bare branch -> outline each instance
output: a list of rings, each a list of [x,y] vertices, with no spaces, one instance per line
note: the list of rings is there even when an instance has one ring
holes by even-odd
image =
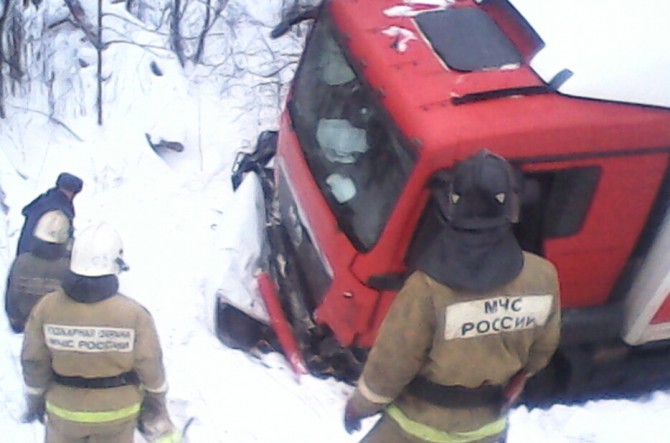
[[[160,25],[157,27],[153,27],[149,28],[143,23],[139,23],[135,20],[131,20],[124,16],[114,13],[102,13],[103,18],[113,18],[125,23],[135,26],[139,29],[146,30],[152,32],[160,33],[159,31]],[[108,27],[104,28],[108,30]]]
[[[132,41],[124,40],[110,40],[106,41],[102,47],[103,50],[109,47],[114,44],[123,44],[138,47],[145,49],[152,50],[169,52],[169,50],[162,46],[146,44],[140,44]]]
[[[49,121],[50,121],[62,127],[74,137],[78,141],[83,142],[83,139],[80,137],[62,121],[42,111],[26,107],[16,106],[10,104],[11,107],[15,109],[20,110],[31,112],[47,117]]]

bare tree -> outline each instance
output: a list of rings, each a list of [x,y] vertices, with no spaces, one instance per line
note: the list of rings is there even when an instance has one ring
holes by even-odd
[[[102,57],[103,45],[102,34],[103,30],[102,25],[102,0],[98,0],[97,5],[97,26],[94,26],[91,21],[86,15],[85,11],[79,0],[64,0],[74,19],[79,28],[83,31],[89,43],[96,49],[97,61],[96,80],[97,78],[97,92],[96,96],[97,118],[98,124],[102,126],[103,118],[103,108],[102,85],[103,81],[102,74]]]
[[[70,11],[76,24],[84,33],[89,43],[96,47],[100,46],[99,35],[95,27],[88,17],[86,17],[86,13],[79,0],[63,0]]]
[[[206,10],[202,28],[197,38],[198,44],[193,59],[194,63],[200,63],[202,62],[205,46],[206,37],[213,28],[217,20],[229,2],[229,0],[219,0],[216,8],[212,9],[211,0],[207,0],[206,6]]]
[[[21,53],[23,38],[23,27],[20,2],[9,0],[2,0],[0,14],[0,118],[6,118],[5,107],[5,90],[6,86],[5,71],[9,72],[10,83],[13,91],[16,84],[20,79],[22,75],[21,66]]]
[[[181,33],[182,6],[181,0],[174,0],[172,11],[172,18],[170,22],[170,43],[173,50],[177,56],[182,67],[185,66],[186,56],[184,53],[183,40]]]
[[[203,62],[207,37],[213,29],[228,4],[230,0],[207,0],[201,1],[173,0],[170,15],[170,44],[182,66],[185,66],[186,62],[190,61],[195,64],[199,64]]]
[[[94,47],[97,57],[97,69],[94,74],[97,84],[95,99],[98,123],[102,125],[103,89],[113,66],[103,70],[103,52],[112,45],[127,44],[140,46],[148,52],[172,50],[181,66],[192,65],[188,75],[219,81],[221,94],[238,95],[256,108],[261,107],[268,122],[273,112],[278,112],[301,52],[303,32],[291,32],[278,41],[270,40],[270,31],[279,19],[266,9],[248,7],[256,0],[235,1],[225,0],[111,0],[125,3],[126,9],[133,17],[116,12],[104,14],[99,0],[97,18],[92,5],[82,0],[64,0],[64,6],[45,12],[46,8],[37,8],[39,0],[0,0],[0,119],[5,117],[6,94],[10,91],[8,82],[12,82],[11,93],[30,93],[43,94],[44,103],[49,106],[49,118],[56,119],[60,113],[77,105],[81,114],[91,108],[93,96],[86,96],[84,75],[91,70],[81,70],[96,62],[87,58],[79,59],[82,44]],[[118,22],[154,33],[159,39],[141,43],[133,41],[117,26]],[[320,0],[274,0],[271,4],[287,13],[297,10],[303,3],[312,4]],[[113,16],[113,20],[105,18],[108,29],[102,28],[105,16]],[[155,63],[152,68],[156,74],[161,69]],[[21,90],[15,92],[14,85],[21,85]],[[66,53],[74,57],[63,56],[64,41]],[[19,13],[13,18],[13,10]]]
[[[24,36],[23,16],[21,12],[20,2],[14,2],[11,6],[9,17],[9,27],[7,35],[7,55],[9,67],[9,76],[11,80],[12,91],[14,92],[16,87],[19,83],[23,75],[22,68],[22,59],[21,55],[23,46]]]
[[[206,0],[205,7],[205,14],[201,31],[198,37],[198,41],[197,48],[194,55],[194,61],[197,63],[201,62],[205,44],[205,38],[212,26],[214,22],[210,23],[212,14],[211,7],[211,0]],[[219,16],[218,15],[223,8],[214,14],[215,18]],[[220,4],[227,4],[227,0],[226,2],[220,2]]]
[[[10,6],[8,0],[2,0],[1,5],[2,9],[0,11],[0,118],[6,118],[5,108],[4,91],[5,90],[4,73],[5,60],[4,39],[7,19],[9,15]]]

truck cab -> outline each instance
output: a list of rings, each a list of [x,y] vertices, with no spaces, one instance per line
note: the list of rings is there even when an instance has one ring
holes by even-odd
[[[450,169],[458,162],[485,148],[506,158],[524,179],[522,214],[514,230],[523,248],[553,261],[559,273],[564,321],[561,349],[542,383],[552,391],[576,391],[593,384],[621,384],[630,379],[630,370],[612,371],[639,354],[651,365],[667,372],[665,342],[670,336],[670,300],[666,280],[670,266],[662,263],[663,226],[669,196],[668,163],[670,152],[670,93],[666,85],[670,69],[667,53],[642,49],[616,29],[624,18],[649,25],[641,34],[666,33],[658,11],[644,11],[644,23],[613,12],[611,2],[595,1],[577,11],[557,0],[458,0],[402,3],[398,0],[327,0],[319,7],[280,122],[268,202],[274,225],[270,237],[272,274],[285,312],[310,369],[354,377],[397,291],[444,222],[433,190],[448,185]],[[600,7],[604,23],[584,20],[585,15],[597,16]],[[323,365],[324,353],[340,363]],[[570,27],[556,27],[556,23],[575,23]],[[597,33],[579,26],[597,26]]]

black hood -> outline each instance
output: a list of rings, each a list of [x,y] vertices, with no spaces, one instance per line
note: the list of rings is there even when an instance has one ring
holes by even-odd
[[[46,242],[35,237],[34,237],[30,245],[30,253],[38,257],[42,258],[46,260],[55,260],[59,259],[68,255],[65,244],[53,243]]]
[[[70,272],[63,282],[62,286],[66,294],[75,301],[81,303],[95,303],[109,298],[118,292],[119,285],[117,276],[113,275],[108,275],[97,277],[91,277],[83,276]]]
[[[512,231],[511,225],[483,230],[458,230],[450,225],[446,225],[443,230],[435,239],[424,255],[418,260],[417,268],[442,284],[456,290],[477,291],[487,291],[508,283],[518,276],[524,264],[523,252]]]

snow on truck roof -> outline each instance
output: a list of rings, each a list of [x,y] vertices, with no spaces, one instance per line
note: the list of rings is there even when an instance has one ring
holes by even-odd
[[[543,40],[545,45],[531,61],[531,67],[548,83],[561,71],[568,70],[573,73],[558,89],[561,93],[582,97],[665,107],[670,107],[670,26],[668,22],[670,15],[670,0],[646,0],[635,2],[628,0],[509,0]]]

